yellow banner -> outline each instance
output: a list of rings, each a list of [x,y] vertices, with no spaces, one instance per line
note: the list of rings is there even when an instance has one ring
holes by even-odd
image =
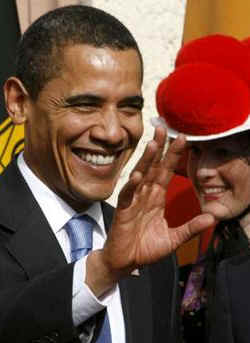
[[[242,39],[250,36],[250,23],[249,19],[250,7],[250,0],[238,0],[240,1],[232,0],[187,0],[185,22],[184,28],[183,41],[185,42],[210,34],[220,33],[230,35],[240,39]]]
[[[22,125],[18,126],[14,125],[9,117],[3,121],[5,122],[0,123],[0,173],[3,171],[10,161],[14,155],[23,149],[24,141],[23,136],[24,138],[24,129]]]

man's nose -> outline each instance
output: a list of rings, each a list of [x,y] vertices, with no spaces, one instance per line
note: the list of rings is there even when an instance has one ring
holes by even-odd
[[[107,112],[102,114],[100,120],[96,126],[92,128],[91,133],[91,137],[96,140],[102,141],[110,145],[118,145],[122,144],[124,137],[125,133],[125,129],[122,126],[121,119],[118,112],[119,111],[111,110]]]

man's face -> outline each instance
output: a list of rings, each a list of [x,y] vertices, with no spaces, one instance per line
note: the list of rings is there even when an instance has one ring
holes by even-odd
[[[36,101],[29,100],[29,108],[26,120],[25,129],[26,139],[24,157],[29,166],[42,181],[75,209],[80,210],[85,208],[94,201],[105,199],[111,195],[122,169],[135,149],[143,131],[142,116],[141,112],[143,104],[141,92],[141,65],[137,52],[133,49],[123,51],[106,48],[97,48],[87,45],[73,45],[65,48],[62,58],[62,66],[60,75],[47,83],[40,93]]]

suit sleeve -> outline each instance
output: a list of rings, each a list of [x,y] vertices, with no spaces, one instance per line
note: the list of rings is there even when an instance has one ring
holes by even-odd
[[[0,328],[0,342],[8,343],[47,342],[51,340],[51,342],[72,342],[78,337],[72,321],[72,288],[73,264],[66,265],[36,276],[33,280],[29,280],[20,266],[4,253],[4,249],[0,248]]]

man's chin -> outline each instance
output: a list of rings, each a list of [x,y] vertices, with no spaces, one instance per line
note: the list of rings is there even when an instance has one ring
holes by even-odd
[[[105,189],[102,186],[102,189],[93,189],[82,191],[76,192],[74,195],[75,200],[76,200],[80,203],[92,204],[94,202],[99,201],[103,201],[109,198],[112,194],[114,190],[114,188],[110,189],[111,188]]]

